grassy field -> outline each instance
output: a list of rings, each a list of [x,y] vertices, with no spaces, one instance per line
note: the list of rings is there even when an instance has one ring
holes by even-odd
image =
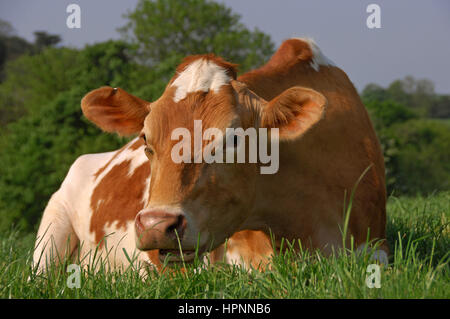
[[[217,265],[205,271],[195,271],[197,265],[188,265],[186,272],[176,270],[162,274],[152,272],[147,280],[142,281],[137,272],[130,269],[121,273],[95,272],[86,270],[81,277],[81,288],[69,289],[66,284],[69,274],[65,270],[63,265],[55,268],[44,276],[35,276],[30,266],[34,234],[21,234],[14,232],[0,235],[0,298],[222,298],[450,298],[450,277],[449,258],[450,236],[450,191],[425,198],[390,198],[388,204],[388,223],[387,230],[391,253],[389,265],[381,267],[381,287],[369,289],[366,284],[367,266],[372,263],[367,256],[351,254],[325,258],[316,253],[287,251],[274,257],[272,270],[262,273],[257,271],[247,272],[238,267],[226,265]]]

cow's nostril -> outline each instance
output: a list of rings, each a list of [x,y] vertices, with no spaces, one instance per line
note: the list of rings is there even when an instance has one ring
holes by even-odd
[[[183,215],[178,215],[175,222],[167,227],[166,232],[167,236],[168,236],[174,239],[177,239],[177,235],[180,240],[181,240],[184,234],[184,232],[186,225],[186,221]]]

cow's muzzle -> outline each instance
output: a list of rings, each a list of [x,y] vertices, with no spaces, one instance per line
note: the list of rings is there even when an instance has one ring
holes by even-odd
[[[135,219],[136,243],[138,249],[142,250],[161,249],[173,250],[178,249],[184,235],[187,223],[185,217],[180,214],[169,213],[161,210],[147,210],[138,213]]]

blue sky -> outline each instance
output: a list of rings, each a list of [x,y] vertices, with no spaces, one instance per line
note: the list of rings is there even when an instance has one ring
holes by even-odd
[[[450,94],[450,0],[394,0],[347,0],[343,1],[323,0],[308,1],[296,0],[219,0],[242,16],[242,22],[252,29],[256,27],[269,34],[278,46],[286,38],[306,36],[313,37],[326,55],[345,71],[359,90],[372,81],[386,87],[393,80],[409,75],[419,78],[428,78],[434,82],[438,93]],[[0,18],[11,23],[19,35],[28,39],[33,40],[33,31],[42,30],[62,35],[64,45],[82,47],[84,44],[119,38],[116,29],[125,24],[124,13],[134,8],[138,0],[33,0],[0,0]],[[81,8],[81,29],[68,29],[66,25],[66,7],[71,3],[78,3]],[[366,8],[369,3],[377,3],[381,9],[381,29],[369,29],[366,25],[367,15]]]

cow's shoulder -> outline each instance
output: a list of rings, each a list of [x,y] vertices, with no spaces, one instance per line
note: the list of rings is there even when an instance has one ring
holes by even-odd
[[[76,203],[81,197],[86,196],[85,191],[94,181],[93,176],[100,168],[112,158],[117,151],[108,152],[95,154],[85,154],[78,157],[70,167],[66,176],[57,192],[59,197],[67,203]]]
[[[91,172],[91,178],[93,182],[92,190],[89,196],[89,209],[92,213],[90,220],[90,231],[94,233],[96,242],[99,242],[105,234],[105,228],[110,228],[127,230],[128,224],[134,220],[136,214],[141,210],[148,199],[150,182],[150,164],[144,152],[144,144],[142,139],[135,139],[113,154],[108,160]]]
[[[139,139],[135,138],[118,150],[108,152],[100,153],[85,154],[78,157],[71,166],[67,175],[66,180],[71,184],[77,184],[90,181],[97,181],[107,174],[111,168],[125,161],[137,161],[141,162],[146,160],[146,159],[143,149],[143,142]]]
[[[60,199],[79,213],[87,209],[86,204],[90,202],[92,195],[96,188],[111,171],[117,172],[116,166],[123,165],[124,162],[140,166],[146,159],[143,149],[143,143],[138,139],[134,139],[118,150],[101,153],[85,154],[78,157],[71,166],[60,188],[57,192]]]

